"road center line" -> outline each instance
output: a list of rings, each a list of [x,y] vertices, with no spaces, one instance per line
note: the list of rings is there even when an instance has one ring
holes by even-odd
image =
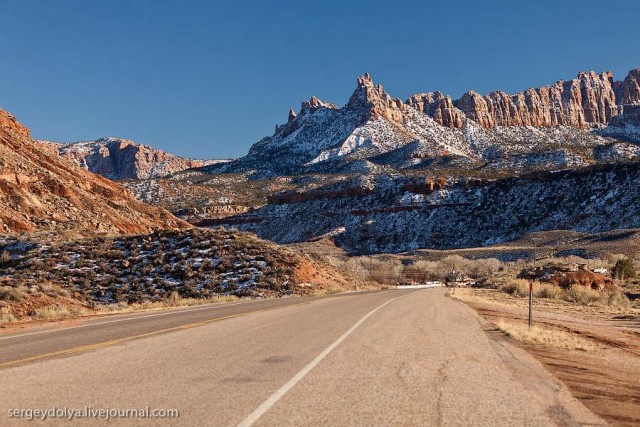
[[[158,335],[164,333],[188,329],[206,325],[224,320],[260,313],[274,309],[274,308],[264,308],[225,316],[217,318],[203,320],[186,324],[153,331],[137,335],[127,336],[103,342],[75,347],[19,359],[10,360],[6,362],[0,362],[0,368],[62,355],[72,354],[94,350],[119,344],[134,340]],[[277,307],[275,309],[284,309],[309,304],[311,301],[304,301]]]
[[[401,295],[385,302],[368,313],[358,321],[342,335],[328,347],[324,350],[285,384],[274,393],[255,410],[237,425],[240,427],[250,427],[257,421],[283,397],[299,382],[327,356],[341,343],[363,323],[371,316],[379,310],[393,301],[407,295]]]
[[[0,340],[14,339],[29,336],[70,330],[87,327],[128,321],[161,316],[174,315],[195,312],[203,310],[220,308],[249,303],[256,301],[240,301],[242,302],[228,303],[221,303],[218,305],[209,305],[205,307],[201,307],[183,310],[165,311],[161,313],[143,315],[135,317],[128,317],[119,319],[109,320],[103,322],[91,323],[80,325],[32,332],[21,334],[5,336],[0,336]]]

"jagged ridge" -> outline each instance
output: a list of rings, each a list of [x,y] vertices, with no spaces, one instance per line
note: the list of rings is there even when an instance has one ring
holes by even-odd
[[[426,164],[424,160],[450,156],[477,161],[494,161],[498,158],[514,154],[537,153],[562,146],[569,150],[601,146],[610,143],[600,135],[614,136],[623,131],[626,139],[640,140],[633,131],[638,123],[640,108],[640,69],[631,71],[623,82],[615,82],[611,73],[582,72],[574,79],[512,95],[499,91],[483,96],[471,91],[456,101],[439,92],[413,95],[405,102],[386,93],[381,85],[374,84],[369,73],[358,78],[356,89],[346,105],[341,108],[313,97],[308,101],[303,102],[299,114],[290,109],[287,123],[276,127],[275,133],[252,146],[247,156],[229,164],[204,168],[209,172],[251,172],[258,177],[263,176],[344,170],[344,162],[354,162],[351,171],[369,172],[379,166],[398,168],[414,168]],[[392,162],[380,163],[381,157]],[[596,161],[590,157],[586,162]]]

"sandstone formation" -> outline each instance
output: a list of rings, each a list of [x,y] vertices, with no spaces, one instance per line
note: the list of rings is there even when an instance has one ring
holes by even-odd
[[[442,125],[451,128],[460,128],[463,126],[464,114],[461,110],[455,107],[450,96],[437,91],[428,93],[417,94],[413,95],[408,99],[407,104],[433,118]]]
[[[0,109],[0,128],[4,130],[8,130],[28,138],[30,137],[30,133],[29,129],[24,126],[17,121],[15,117],[6,111]]]
[[[612,72],[580,72],[576,78],[567,81],[561,80],[549,86],[533,88],[511,95],[498,90],[484,96],[474,91],[467,91],[458,101],[440,92],[418,93],[410,96],[405,103],[387,94],[381,85],[374,83],[368,72],[357,79],[358,85],[344,109],[362,112],[361,122],[381,118],[402,125],[406,120],[406,111],[410,107],[432,118],[441,125],[450,128],[462,128],[467,117],[484,128],[503,127],[544,127],[569,126],[579,129],[599,128],[608,125],[615,118],[623,113],[623,105],[640,105],[640,68],[630,71],[624,82],[614,82]],[[320,100],[314,96],[308,101],[303,102],[299,115],[290,109],[286,125],[276,126],[276,134],[287,136],[300,127],[296,119],[301,115],[312,114],[321,107],[339,110],[335,105]],[[630,113],[637,114],[637,109],[627,108]]]
[[[623,107],[631,105],[636,105],[640,104],[640,68],[630,71],[624,81],[620,83],[620,89],[619,94]]]
[[[384,91],[383,86],[374,84],[370,75],[367,73],[357,79],[358,85],[347,104],[347,109],[356,110],[360,110],[364,112],[362,119],[364,121],[371,120],[375,120],[380,117],[393,122],[400,123],[404,122],[403,115],[403,111],[407,110],[407,105],[403,103],[400,99],[393,98]]]
[[[191,168],[200,167],[212,164],[212,161],[197,160],[179,157],[155,148],[128,140],[119,138],[107,137],[95,141],[72,143],[59,146],[60,155],[73,161],[82,167],[92,172],[111,179],[145,179],[162,177]]]
[[[313,97],[303,103],[298,114],[289,111],[287,122],[276,127],[274,134],[263,138],[252,146],[246,156],[229,163],[207,168],[208,173],[248,173],[254,178],[315,172],[367,173],[389,167],[414,169],[439,164],[445,168],[445,159],[462,162],[489,162],[484,167],[515,168],[534,168],[541,162],[555,167],[584,165],[594,162],[635,158],[638,147],[624,144],[640,143],[640,91],[638,83],[639,69],[631,72],[624,82],[614,82],[612,73],[580,72],[576,78],[510,95],[500,90],[483,95],[470,90],[457,100],[440,92],[417,93],[404,102],[391,96],[366,73],[357,79],[357,86],[346,104],[341,108]],[[608,138],[617,139],[625,145],[605,146],[611,142]]]
[[[312,96],[309,101],[303,101],[301,105],[300,115],[313,113],[322,107],[327,108],[334,110],[336,110],[339,108],[337,106],[331,103],[320,100],[316,96]]]
[[[473,91],[466,92],[459,100],[451,102],[449,97],[439,93],[417,94],[410,97],[406,103],[430,116],[443,126],[461,128],[464,115],[486,128],[498,126],[530,126],[537,127],[570,126],[581,129],[605,126],[615,117],[622,112],[622,104],[636,104],[640,99],[640,68],[632,71],[622,84],[613,81],[612,73],[580,72],[576,78],[566,81],[559,81],[551,85],[531,89],[511,95],[501,91],[495,91],[483,96]]]
[[[189,227],[186,223],[176,218],[164,210],[136,201],[128,190],[113,182],[88,172],[29,138],[29,131],[4,111],[0,111],[3,126],[0,130],[0,233],[29,232],[40,230],[70,230],[86,233],[144,233],[157,229]]]

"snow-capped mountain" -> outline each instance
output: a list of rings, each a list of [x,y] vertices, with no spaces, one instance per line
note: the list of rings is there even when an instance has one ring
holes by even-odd
[[[226,162],[226,160],[201,160],[179,157],[153,147],[120,138],[108,137],[96,140],[62,144],[54,144],[62,156],[71,160],[89,171],[103,176],[110,179],[142,179],[159,178],[188,169]]]
[[[253,145],[246,156],[230,163],[200,168],[203,183],[223,172],[239,173],[235,179],[289,185],[245,213],[202,221],[201,225],[228,225],[284,244],[326,237],[351,252],[392,252],[426,248],[445,249],[488,245],[510,241],[529,233],[547,230],[568,230],[593,233],[625,228],[640,228],[640,207],[637,190],[640,174],[640,69],[635,69],[622,82],[614,81],[611,73],[580,73],[577,78],[511,95],[498,91],[484,96],[470,91],[457,100],[438,92],[415,94],[405,101],[390,96],[366,74],[358,79],[356,90],[343,108],[314,97],[303,103],[299,112],[290,111],[287,123],[276,127],[275,133]]]
[[[412,95],[406,102],[389,95],[366,74],[358,78],[357,87],[347,104],[341,108],[313,97],[303,103],[298,114],[290,110],[288,122],[276,127],[275,133],[253,145],[246,156],[231,163],[204,168],[210,172],[252,172],[255,177],[344,170],[345,164],[355,162],[354,171],[383,165],[396,169],[419,168],[444,158],[478,162],[496,163],[511,155],[521,156],[531,154],[538,159],[541,152],[561,150],[578,163],[590,164],[599,161],[592,150],[612,143],[607,137],[625,136],[623,152],[635,150],[630,141],[640,141],[637,114],[640,101],[640,68],[631,71],[623,82],[615,82],[611,73],[581,73],[574,79],[512,95],[498,91],[482,96],[471,90],[455,101],[439,92]]]

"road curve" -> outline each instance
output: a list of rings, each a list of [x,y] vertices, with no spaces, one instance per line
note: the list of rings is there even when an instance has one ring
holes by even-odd
[[[17,409],[126,409],[131,408],[178,409],[180,417],[160,420],[133,418],[110,419],[109,424],[126,425],[492,425],[606,425],[569,394],[563,386],[522,350],[488,339],[477,316],[465,305],[446,296],[446,289],[427,289],[415,291],[385,291],[300,301],[293,300],[281,307],[239,304],[222,309],[193,311],[177,323],[168,320],[173,314],[139,319],[14,337],[0,336],[0,360],[7,362],[28,358],[32,359],[0,367],[0,425],[34,425],[29,421],[8,416]],[[88,418],[75,420],[76,425],[105,425],[104,419]],[[48,418],[42,425],[74,425],[70,421]],[[77,351],[64,353],[65,349],[80,347]]]

